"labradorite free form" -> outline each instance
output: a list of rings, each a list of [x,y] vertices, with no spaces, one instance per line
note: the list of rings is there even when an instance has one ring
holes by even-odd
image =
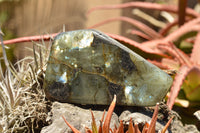
[[[115,93],[117,96],[117,104],[122,105],[128,105],[151,106],[162,100],[165,96],[172,83],[172,79],[170,76],[129,49],[115,40],[100,32],[95,30],[80,30],[76,31],[65,32],[56,36],[52,45],[46,71],[44,83],[45,94],[48,99],[55,100],[62,102],[76,103],[81,104],[99,104],[103,105],[110,104]]]

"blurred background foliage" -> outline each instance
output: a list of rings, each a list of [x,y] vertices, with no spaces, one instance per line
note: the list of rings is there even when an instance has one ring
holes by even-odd
[[[142,18],[137,15],[132,13],[132,8],[127,8],[120,10],[111,11],[111,10],[97,12],[86,17],[86,13],[89,9],[98,5],[112,5],[116,4],[130,2],[134,0],[113,0],[109,1],[105,0],[83,0],[85,1],[79,0],[62,0],[58,1],[50,0],[46,0],[42,1],[38,0],[0,0],[0,24],[4,33],[5,33],[4,40],[23,36],[38,35],[47,33],[51,33],[60,32],[64,24],[66,31],[86,28],[96,23],[111,17],[121,16],[125,16],[136,19],[146,24],[156,30],[160,29],[148,21]],[[116,21],[96,28],[96,29],[105,32],[111,32],[115,34],[120,34],[124,36],[128,37],[139,42],[145,40],[137,35],[133,35],[128,32],[130,28],[131,30],[135,26],[122,22]],[[13,47],[16,48],[11,50],[10,54],[13,52],[12,58],[20,59],[25,56],[30,55],[30,52],[25,49],[25,47],[32,47],[32,43],[23,43]],[[177,5],[178,0],[171,0],[167,1],[163,0],[140,0],[154,3],[165,4]],[[143,12],[148,14],[148,15],[152,16],[158,20],[165,21],[160,15],[160,11],[154,11],[148,12],[150,10],[142,9]],[[182,49],[187,52],[191,51],[191,45],[187,44],[181,44]],[[189,7],[193,8],[197,5],[198,1],[196,0],[191,0],[187,3]],[[142,55],[149,57],[149,55],[140,51]]]

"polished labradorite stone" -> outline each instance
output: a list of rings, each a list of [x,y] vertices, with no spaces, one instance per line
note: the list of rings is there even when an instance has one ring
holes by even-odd
[[[79,30],[77,31],[65,32],[56,36],[52,45],[45,75],[44,86],[47,99],[56,100],[62,102],[76,103],[81,104],[103,104],[101,105],[110,104],[115,93],[117,96],[117,104],[122,105],[131,105],[148,106],[153,105],[162,100],[165,96],[172,83],[172,78],[167,74],[132,51],[128,48],[104,34],[95,30]]]

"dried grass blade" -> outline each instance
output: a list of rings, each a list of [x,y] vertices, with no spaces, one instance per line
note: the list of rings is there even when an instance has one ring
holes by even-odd
[[[10,78],[11,75],[10,68],[6,53],[5,46],[3,42],[3,36],[2,38],[3,34],[1,30],[1,27],[0,29],[0,39],[2,47],[4,60],[5,64],[7,68],[7,73],[6,71],[7,77],[6,75],[5,83],[6,89],[4,88],[6,90],[5,92],[6,94],[7,92],[8,98],[10,101],[11,107],[13,107],[14,103],[14,96],[13,92],[14,94],[13,90],[12,85],[10,82],[11,79]]]
[[[5,97],[1,90],[0,91],[0,100],[1,104],[0,105],[3,110],[4,106],[2,105],[7,104],[7,101],[5,99]],[[1,88],[1,84],[0,82],[0,86]]]
[[[1,59],[0,62],[0,73],[1,79],[4,79],[3,70],[2,71]]]
[[[31,72],[28,72],[31,80],[31,84],[33,84],[34,80],[32,75]]]
[[[34,59],[36,70],[38,70],[38,63],[36,54],[35,45],[34,43],[33,46],[33,51]]]
[[[34,70],[32,65],[30,63],[29,66],[31,69],[32,74],[34,82],[35,81],[37,81],[36,76],[36,74]]]
[[[11,106],[12,108],[14,105],[14,92],[13,87],[11,81],[12,83],[11,76],[10,78],[11,74],[10,71],[7,71],[8,76],[7,74],[5,83],[7,88],[6,88],[9,95],[9,98]],[[8,69],[10,69],[9,67]]]
[[[5,64],[8,69],[9,67],[9,65],[6,53],[5,46],[3,40],[3,32],[1,31],[1,27],[0,29],[0,40],[2,47],[3,55]],[[9,72],[9,69],[8,70]]]
[[[39,48],[39,52],[40,64],[40,69],[42,70],[43,65],[43,61],[42,50],[40,46]]]
[[[10,70],[13,75],[18,81],[22,81],[24,79],[21,77],[19,77],[17,73],[18,73],[12,64],[11,62],[10,64]],[[22,74],[22,76],[23,76],[23,75]]]

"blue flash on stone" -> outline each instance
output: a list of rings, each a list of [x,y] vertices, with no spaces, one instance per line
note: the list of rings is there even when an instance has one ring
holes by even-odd
[[[172,84],[172,78],[162,70],[150,63],[140,56],[125,46],[101,32],[94,30],[78,30],[76,31],[64,32],[55,37],[51,49],[46,71],[44,82],[44,88],[46,96],[49,99],[64,102],[83,104],[93,104],[108,105],[112,100],[114,95],[117,95],[117,104],[122,105],[152,106],[163,99],[168,91],[168,90]]]
[[[65,71],[61,76],[57,76],[57,82],[63,83],[67,83],[67,76],[66,78],[67,75]]]

